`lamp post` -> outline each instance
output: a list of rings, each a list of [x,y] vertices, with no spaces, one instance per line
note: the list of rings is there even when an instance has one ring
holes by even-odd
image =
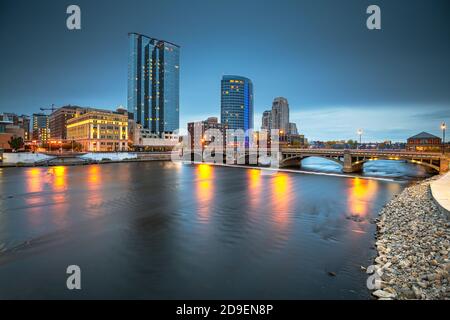
[[[358,129],[357,133],[359,136],[359,146],[358,144],[357,149],[359,149],[362,143],[362,137],[363,131],[362,129]]]
[[[442,153],[445,154],[445,137],[446,127],[446,123],[444,122],[442,122],[441,127],[443,135],[442,144]]]

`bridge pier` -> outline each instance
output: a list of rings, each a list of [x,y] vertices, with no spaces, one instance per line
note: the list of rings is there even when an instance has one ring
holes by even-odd
[[[447,157],[441,157],[440,162],[440,168],[439,173],[441,174],[445,173],[449,171],[449,165],[450,159]]]
[[[350,152],[348,151],[344,151],[344,160],[343,171],[344,173],[348,173],[361,172],[363,168],[364,163],[362,160],[361,162],[357,161],[353,161],[353,158]]]

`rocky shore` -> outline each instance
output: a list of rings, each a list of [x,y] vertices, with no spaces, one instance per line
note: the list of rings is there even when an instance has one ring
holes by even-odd
[[[420,182],[407,188],[399,195],[394,198],[383,208],[377,221],[377,234],[376,247],[378,255],[375,259],[375,265],[367,269],[368,274],[374,272],[367,281],[374,284],[372,295],[377,298],[385,300],[400,299],[450,299],[450,263],[449,259],[450,243],[450,224],[445,215],[440,212],[431,195],[430,188],[430,182],[437,177]]]

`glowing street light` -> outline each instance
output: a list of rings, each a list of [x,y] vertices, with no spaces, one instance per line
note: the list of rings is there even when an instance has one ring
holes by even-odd
[[[441,129],[443,133],[442,146],[443,144],[442,152],[444,155],[445,151],[445,139],[446,123],[444,122],[442,122],[441,127]]]
[[[363,129],[359,129],[358,128],[357,133],[359,136],[359,146],[358,144],[357,149],[359,149],[362,143],[362,139]]]

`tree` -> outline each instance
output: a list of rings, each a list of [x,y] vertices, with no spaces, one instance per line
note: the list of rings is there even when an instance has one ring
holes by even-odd
[[[16,151],[23,148],[24,146],[24,141],[22,137],[11,136],[10,141],[9,139],[8,143],[13,150]]]

